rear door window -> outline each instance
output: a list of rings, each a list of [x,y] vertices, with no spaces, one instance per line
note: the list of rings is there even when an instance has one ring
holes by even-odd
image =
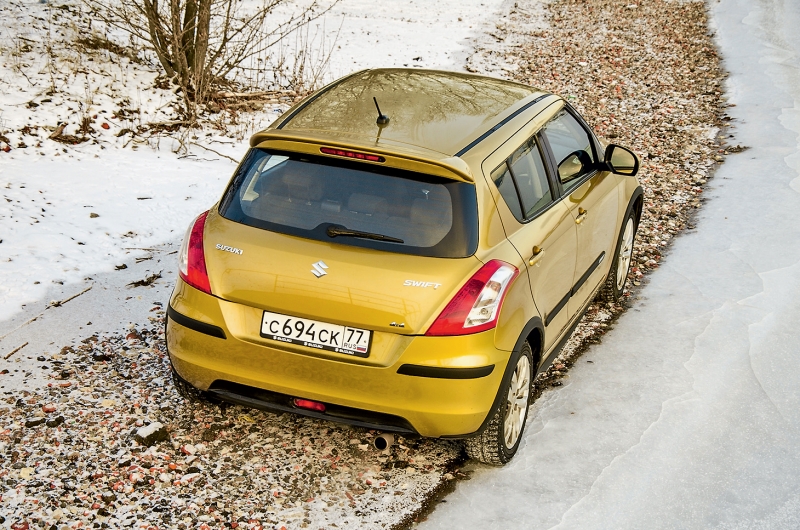
[[[552,202],[553,198],[542,157],[534,138],[531,138],[513,154],[509,160],[509,164],[518,187],[522,205],[526,218],[530,218]]]
[[[493,171],[491,177],[501,194],[504,200],[513,214],[521,222],[524,218],[518,193],[510,170],[507,163],[505,162]]]
[[[534,217],[553,202],[553,194],[540,150],[534,136],[521,146],[500,166],[493,171],[491,177],[509,208],[518,220],[523,221]]]
[[[477,204],[473,185],[448,179],[382,167],[312,156],[252,149],[226,191],[219,212],[228,219],[255,227],[318,240],[411,254],[442,257],[463,257],[473,254],[477,247]],[[359,232],[368,236],[354,237],[343,232]]]

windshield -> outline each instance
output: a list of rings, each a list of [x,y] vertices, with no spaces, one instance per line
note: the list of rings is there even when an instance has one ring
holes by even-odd
[[[473,185],[448,179],[384,167],[301,154],[252,149],[245,158],[224,196],[220,208],[221,215],[229,220],[268,230],[327,242],[424,256],[447,257],[465,257],[474,253],[477,247],[477,204]]]

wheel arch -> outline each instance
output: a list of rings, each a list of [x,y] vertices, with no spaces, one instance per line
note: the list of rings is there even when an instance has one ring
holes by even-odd
[[[523,329],[515,345],[513,352],[518,354],[526,340],[531,347],[534,363],[534,367],[537,369],[542,360],[542,346],[544,343],[544,327],[540,317],[533,317],[526,325]]]
[[[490,420],[502,403],[503,396],[501,394],[501,390],[507,387],[511,377],[515,366],[523,346],[527,340],[530,345],[534,360],[531,376],[532,381],[538,373],[538,368],[542,360],[542,346],[544,343],[544,325],[538,316],[530,319],[521,332],[514,347],[509,356],[509,361],[506,366],[503,377],[499,386],[494,400],[492,405],[480,427],[475,432],[456,437],[461,438],[469,438],[483,432]]]
[[[626,209],[624,218],[625,220],[632,210],[636,212],[635,221],[638,228],[643,212],[643,202],[644,194],[641,186],[637,186],[629,200],[629,203]]]

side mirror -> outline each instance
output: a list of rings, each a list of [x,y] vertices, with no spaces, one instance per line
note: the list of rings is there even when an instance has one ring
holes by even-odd
[[[622,175],[629,176],[633,176],[637,174],[639,169],[639,161],[635,154],[627,148],[615,144],[611,144],[606,147],[604,163],[609,171]]]
[[[587,172],[592,165],[592,160],[589,154],[583,150],[577,150],[566,156],[558,165],[558,171],[561,182],[566,182]]]

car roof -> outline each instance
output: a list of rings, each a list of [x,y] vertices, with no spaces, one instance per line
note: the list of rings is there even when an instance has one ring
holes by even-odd
[[[355,148],[383,149],[435,159],[458,156],[503,124],[550,93],[526,85],[499,79],[463,73],[412,68],[361,70],[326,86],[291,109],[266,130],[255,134],[250,143],[254,146],[268,139],[287,138],[300,138],[322,142],[344,143]],[[389,124],[378,126],[378,113],[372,98],[376,98],[382,112],[390,118]]]

